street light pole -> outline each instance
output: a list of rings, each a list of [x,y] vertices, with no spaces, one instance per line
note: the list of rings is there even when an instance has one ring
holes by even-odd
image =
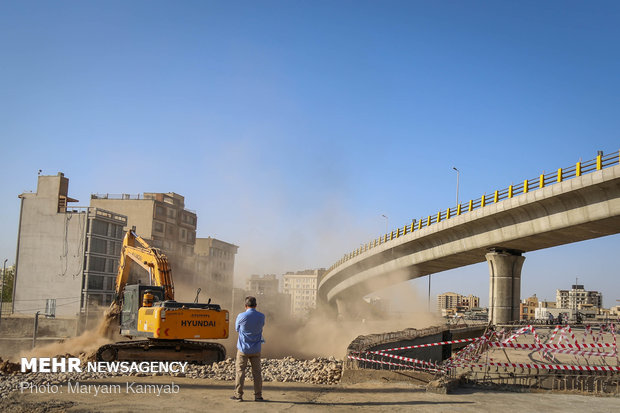
[[[385,232],[387,235],[388,231],[388,225],[389,219],[386,215],[382,214],[381,216],[386,219],[386,230]]]
[[[432,274],[429,274],[428,277],[428,311],[430,314],[431,310],[431,278]]]
[[[460,171],[455,167],[452,168],[457,172],[457,177],[456,194],[456,198],[457,208],[459,204],[459,189]]]

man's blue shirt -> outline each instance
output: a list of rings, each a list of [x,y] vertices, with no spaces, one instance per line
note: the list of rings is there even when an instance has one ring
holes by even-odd
[[[237,347],[243,354],[252,354],[261,352],[262,334],[262,330],[265,323],[265,315],[253,308],[249,308],[244,312],[239,314],[236,319],[235,328],[239,334]]]

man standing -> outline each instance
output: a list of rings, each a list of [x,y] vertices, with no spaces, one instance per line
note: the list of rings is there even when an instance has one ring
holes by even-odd
[[[264,341],[262,337],[262,332],[265,321],[265,317],[263,313],[256,311],[257,302],[255,297],[249,296],[245,298],[245,305],[246,311],[238,315],[235,324],[235,329],[239,333],[237,345],[238,349],[236,359],[236,376],[235,393],[230,400],[243,401],[243,389],[246,372],[246,368],[249,360],[251,365],[254,382],[254,391],[255,401],[264,401],[262,394],[262,382],[261,359],[260,355],[261,349],[261,345]]]

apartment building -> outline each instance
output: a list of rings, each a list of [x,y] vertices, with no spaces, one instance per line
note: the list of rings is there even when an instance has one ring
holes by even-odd
[[[259,310],[265,314],[268,319],[281,321],[289,319],[291,314],[290,295],[279,291],[279,279],[273,274],[268,274],[264,275],[252,275],[246,281],[245,296],[255,296],[257,299]]]
[[[206,238],[197,238],[194,247],[194,252],[195,270],[191,282],[195,284],[205,284],[207,288],[206,292],[211,295],[217,297],[219,304],[226,308],[230,308],[231,302],[231,294],[233,286],[233,280],[235,259],[239,246],[210,237]]]
[[[536,294],[528,298],[523,300],[520,304],[520,320],[536,320],[536,310],[539,306],[539,300],[536,296]]]
[[[558,308],[569,309],[579,309],[588,307],[602,308],[603,304],[603,300],[602,293],[595,291],[586,291],[583,285],[576,284],[572,286],[571,290],[556,290],[556,305]]]
[[[185,208],[185,197],[174,192],[164,193],[122,194],[118,195],[108,194],[92,194],[90,203],[91,207],[97,207],[116,212],[128,217],[127,227],[135,226],[138,234],[153,246],[163,250],[169,255],[192,256],[196,239],[197,217],[195,212]]]
[[[101,207],[127,215],[128,226],[135,226],[138,234],[154,247],[160,248],[170,261],[175,285],[175,299],[180,300],[193,300],[199,287],[201,291],[201,297],[215,298],[222,307],[230,306],[233,283],[234,261],[238,246],[213,238],[196,238],[197,216],[195,212],[185,208],[185,197],[171,191],[168,193],[146,193],[134,195],[128,194],[115,195],[107,194],[91,194],[91,206]]]
[[[49,176],[38,176],[37,191],[20,194],[21,204],[18,232],[14,285],[13,312],[32,314],[36,312],[66,316],[74,316],[86,311],[92,305],[108,305],[113,298],[119,255],[127,219],[124,215],[98,208],[69,206],[79,201],[68,196],[69,179],[62,173]]]
[[[457,310],[470,310],[473,308],[479,308],[479,297],[471,295],[466,296],[462,295],[452,292],[446,292],[437,296],[437,308],[439,313],[446,314],[451,313],[446,311],[452,309]]]
[[[298,318],[307,316],[308,312],[316,307],[318,282],[325,273],[326,269],[317,269],[313,270],[307,270],[295,272],[288,272],[283,275],[283,286],[282,291],[291,296],[291,314]]]
[[[258,275],[254,274],[250,278],[246,280],[246,291],[252,293],[256,295],[271,295],[279,293],[279,281],[275,274]]]

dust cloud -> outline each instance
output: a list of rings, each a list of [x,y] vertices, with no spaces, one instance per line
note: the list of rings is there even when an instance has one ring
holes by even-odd
[[[121,337],[115,331],[116,324],[118,313],[116,308],[97,307],[91,313],[101,313],[95,328],[88,329],[78,336],[70,338],[60,342],[52,343],[38,347],[23,353],[19,357],[31,358],[36,357],[51,357],[68,354],[88,360],[94,360],[96,351],[100,347],[104,345],[118,340]]]
[[[389,303],[388,307],[379,304],[379,311],[375,308],[364,315],[358,314],[356,319],[337,320],[330,314],[317,310],[306,321],[286,320],[266,320],[262,353],[264,358],[281,358],[289,356],[301,359],[308,359],[318,357],[330,357],[343,358],[349,345],[357,336],[401,330],[408,328],[420,329],[443,323],[440,317],[427,311],[427,302],[407,282],[386,289],[373,294],[371,298],[382,303]],[[91,360],[100,346],[123,339],[114,330],[116,317],[110,309],[100,308],[101,317],[97,326],[84,332],[80,335],[61,342],[40,346],[19,356],[22,357],[49,357],[68,354]],[[234,324],[237,314],[230,313],[230,337],[222,340],[208,340],[224,345],[228,357],[235,357],[237,336],[234,330]],[[180,296],[187,299],[191,293],[195,296],[195,288],[178,283]],[[224,298],[201,293],[199,302],[204,302],[210,297],[213,303],[221,304]],[[261,310],[260,301],[257,310]]]
[[[332,316],[318,310],[307,320],[303,322],[287,321],[274,321],[266,320],[264,331],[265,342],[262,349],[263,357],[272,358],[280,358],[288,356],[303,359],[318,357],[330,357],[343,358],[350,343],[360,335],[364,335],[397,331],[409,328],[422,329],[445,322],[436,314],[428,312],[426,299],[422,299],[408,282],[390,287],[372,295],[383,303],[389,305],[379,309],[367,306],[374,311],[367,311],[365,315],[357,314],[357,320],[335,320]],[[260,302],[257,308],[260,311]],[[235,330],[233,325],[230,330]]]

